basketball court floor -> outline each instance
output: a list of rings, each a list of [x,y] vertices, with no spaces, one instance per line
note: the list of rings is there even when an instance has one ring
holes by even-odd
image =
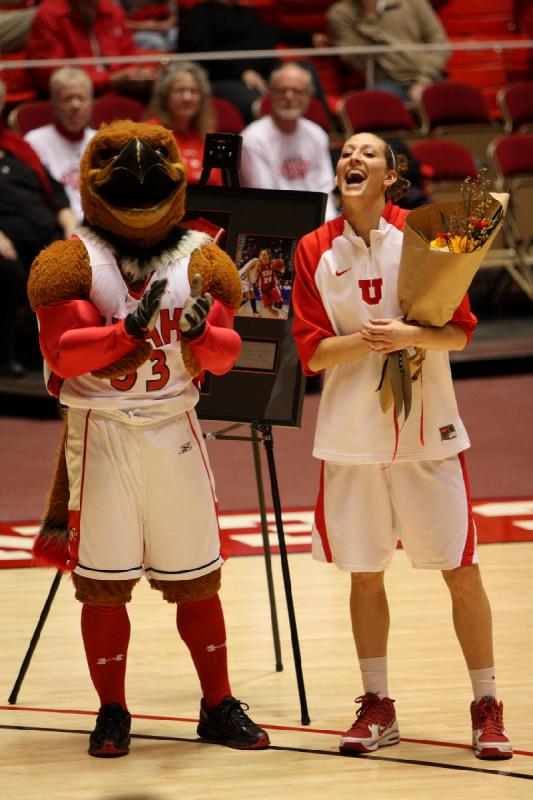
[[[177,797],[255,800],[344,798],[511,800],[533,797],[533,716],[531,712],[533,642],[533,451],[532,374],[457,380],[458,401],[473,444],[467,457],[480,536],[480,561],[494,616],[497,681],[516,755],[510,761],[482,762],[470,751],[469,680],[452,628],[450,601],[439,573],[413,570],[399,549],[386,579],[391,610],[390,686],[397,708],[402,742],[363,757],[351,758],[338,755],[339,734],[352,723],[361,686],[348,618],[348,576],[310,559],[309,527],[319,468],[310,455],[318,395],[307,395],[300,430],[274,429],[274,448],[289,551],[289,560],[310,725],[303,726],[278,554],[272,556],[281,642],[283,670],[276,669],[251,446],[246,442],[207,441],[220,500],[224,538],[233,554],[224,566],[222,596],[227,624],[230,668],[234,695],[249,704],[252,718],[269,730],[272,746],[268,751],[242,752],[203,742],[195,735],[200,693],[190,656],[177,634],[173,608],[141,581],[131,604],[132,637],[128,661],[127,696],[133,718],[131,752],[125,759],[92,759],[86,753],[88,736],[94,725],[97,702],[87,671],[79,631],[79,609],[68,577],[63,577],[15,705],[7,701],[55,573],[29,566],[28,551],[45,498],[61,424],[60,420],[0,416],[1,464],[0,507],[0,601],[0,735],[1,797],[23,800],[77,798],[91,800],[169,800]],[[210,432],[222,426],[207,422],[203,427]]]

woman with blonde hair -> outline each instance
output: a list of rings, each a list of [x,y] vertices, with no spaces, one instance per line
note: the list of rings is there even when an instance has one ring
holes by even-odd
[[[155,85],[147,113],[147,122],[162,125],[173,131],[186,168],[187,182],[196,184],[201,177],[205,134],[214,130],[215,124],[215,115],[211,101],[211,88],[207,74],[203,68],[192,62],[171,63],[160,75]],[[212,172],[208,182],[212,185],[221,185],[220,173]]]

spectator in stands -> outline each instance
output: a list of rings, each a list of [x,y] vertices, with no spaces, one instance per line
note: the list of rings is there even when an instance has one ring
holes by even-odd
[[[46,171],[34,150],[20,135],[8,129],[4,124],[0,124],[0,269],[2,292],[2,312],[0,316],[0,374],[20,378],[24,373],[24,368],[17,359],[16,344],[16,325],[19,312],[25,304],[25,283],[32,261],[42,248],[56,240],[71,237],[75,227],[75,221],[63,186]],[[0,115],[5,103],[5,85],[0,80]]]
[[[119,0],[127,16],[127,24],[137,46],[143,49],[156,50],[166,52],[175,50],[177,46],[178,34],[177,19],[178,21],[177,6],[176,0],[135,0]]]
[[[125,14],[121,7],[111,0],[43,0],[38,9],[30,30],[26,50],[29,59],[47,59],[138,55],[140,51],[136,46],[128,29]],[[111,89],[120,93],[144,97],[151,87],[154,75],[154,67],[142,65],[103,64],[83,67],[92,80],[95,93],[100,94]],[[42,67],[31,71],[37,86],[43,94],[48,94],[48,83],[54,67]]]
[[[78,68],[64,67],[57,70],[52,74],[49,86],[55,122],[27,132],[25,138],[37,153],[41,161],[55,179],[62,183],[69,199],[71,208],[78,223],[83,219],[79,189],[79,166],[82,153],[95,131],[90,125],[93,94],[92,83],[87,73]]]
[[[202,169],[205,134],[214,130],[215,115],[211,103],[211,88],[207,74],[203,68],[193,62],[180,62],[171,64],[161,73],[156,82],[151,101],[149,105],[147,123],[161,124],[173,131],[176,140],[186,168],[186,175],[188,183],[198,183],[201,177]],[[209,183],[215,185],[221,185],[219,170],[211,171]]]
[[[240,176],[242,185],[256,188],[305,190],[323,192],[328,195],[326,221],[338,214],[333,201],[334,177],[330,154],[328,136],[322,128],[303,116],[312,95],[312,85],[310,73],[298,64],[288,62],[272,72],[270,80],[271,113],[252,123],[242,132],[243,144]]]
[[[240,0],[205,0],[184,13],[180,21],[179,52],[198,52],[213,51],[218,52],[244,50],[273,50],[279,42],[304,47],[327,45],[329,39],[322,33],[308,33],[266,24],[254,8],[238,4]],[[277,58],[251,58],[207,61],[203,64],[210,78],[214,95],[231,101],[238,107],[246,123],[252,120],[252,106],[255,100],[268,92],[268,78],[271,72],[278,64]],[[314,77],[316,95],[324,102],[318,80]]]
[[[327,26],[334,46],[363,46],[412,44],[443,44],[447,42],[445,31],[428,0],[348,0],[337,0],[329,8],[326,14]],[[375,72],[373,88],[392,92],[405,101],[416,106],[425,87],[433,82],[443,79],[449,51],[403,51],[389,51],[374,57]],[[347,55],[341,58],[352,70],[365,71],[367,56]]]
[[[23,50],[36,9],[31,1],[25,0],[0,0],[0,53],[13,53]]]

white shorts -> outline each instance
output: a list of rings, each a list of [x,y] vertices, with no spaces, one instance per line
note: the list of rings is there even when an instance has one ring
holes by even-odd
[[[384,570],[391,560],[399,539],[414,567],[444,570],[452,569],[464,564],[477,563],[476,531],[471,509],[468,481],[463,454],[442,460],[428,461],[396,462],[386,468],[379,464],[345,465],[323,462],[319,496],[317,501],[313,531],[313,558],[334,563],[341,569],[353,572],[376,572]]]
[[[116,412],[106,414],[78,409],[68,409],[67,462],[70,488],[69,525],[71,533],[70,553],[75,573],[91,578],[116,580],[137,578],[143,574],[161,580],[184,580],[200,577],[217,569],[222,563],[213,481],[202,437],[194,411],[157,421]]]

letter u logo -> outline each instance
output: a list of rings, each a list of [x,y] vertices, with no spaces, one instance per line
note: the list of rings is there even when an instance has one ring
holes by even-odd
[[[381,289],[383,281],[380,277],[375,279],[363,279],[358,281],[358,284],[361,289],[362,295],[364,302],[370,305],[376,304],[380,302],[382,295]]]

